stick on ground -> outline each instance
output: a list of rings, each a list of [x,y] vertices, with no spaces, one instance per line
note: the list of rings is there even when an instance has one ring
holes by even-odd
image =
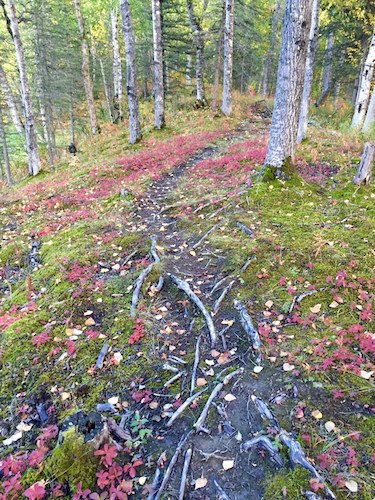
[[[192,448],[190,448],[186,451],[185,456],[184,463],[181,477],[181,481],[179,491],[179,500],[184,500],[186,485],[187,480],[187,476],[189,468],[192,455]]]

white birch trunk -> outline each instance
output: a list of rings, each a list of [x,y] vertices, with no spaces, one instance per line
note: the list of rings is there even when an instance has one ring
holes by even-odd
[[[2,148],[2,152],[4,161],[6,180],[9,185],[13,184],[13,181],[11,173],[11,169],[10,165],[9,154],[7,145],[7,141],[5,132],[5,128],[3,120],[2,110],[0,107],[0,139]]]
[[[310,29],[312,0],[286,0],[286,5],[283,24],[283,30],[274,107],[267,154],[262,173],[265,180],[276,177],[286,177],[288,164],[293,162],[298,126],[298,120],[300,112],[300,106],[303,89],[306,59],[308,44],[308,37]]]
[[[155,128],[160,129],[164,127],[165,123],[164,77],[163,58],[162,25],[161,6],[161,0],[152,0],[153,39],[153,65],[154,87],[155,118]]]
[[[18,69],[19,73],[22,100],[25,118],[25,129],[26,145],[28,157],[28,169],[30,175],[37,175],[40,169],[40,163],[34,116],[26,66],[25,56],[19,30],[19,26],[15,6],[14,0],[7,0],[8,9],[8,13],[11,25]]]
[[[119,115],[118,120],[122,121],[122,96],[123,92],[122,87],[122,68],[120,50],[119,46],[118,31],[118,12],[117,8],[112,8],[111,11],[112,42],[113,50],[113,72],[114,94],[114,108],[118,107]],[[117,117],[114,117],[116,122]]]
[[[353,129],[358,129],[362,128],[365,119],[371,91],[371,84],[374,72],[375,62],[375,30],[374,30],[363,71],[361,76],[356,104],[352,120],[351,127]]]
[[[299,118],[299,122],[297,138],[297,143],[301,143],[306,136],[307,129],[310,100],[313,82],[314,69],[318,45],[320,0],[313,0],[312,11],[312,15],[309,38],[309,43],[306,62],[304,81],[304,85],[301,103],[301,109]]]
[[[226,13],[226,0],[222,0],[222,12],[218,37],[216,47],[216,54],[215,73],[214,78],[213,93],[211,105],[211,109],[216,112],[219,88],[222,60],[223,45],[224,41],[223,38],[225,25]]]
[[[133,27],[132,17],[129,4],[129,0],[120,0],[120,4],[122,17],[122,23],[126,52],[126,78],[129,120],[129,129],[130,143],[133,144],[141,139],[141,132],[139,108],[137,80],[137,70],[135,54],[135,39]]]
[[[0,87],[3,93],[6,103],[8,107],[10,116],[15,127],[18,133],[22,136],[24,136],[25,132],[24,126],[22,122],[14,96],[11,88],[7,79],[6,74],[4,70],[0,64]]]
[[[222,111],[226,116],[230,116],[232,112],[232,90],[233,68],[233,47],[234,25],[234,0],[226,0],[225,7],[226,16],[225,17],[224,44],[224,58],[223,81],[223,92]]]
[[[84,24],[84,21],[81,10],[81,4],[80,0],[74,0],[77,20],[81,39],[82,63],[82,73],[84,84],[89,113],[90,117],[91,129],[92,134],[95,135],[99,131],[97,119],[94,99],[93,92],[93,87],[90,74],[89,51],[88,43],[87,42]]]
[[[367,111],[362,130],[362,132],[367,133],[371,131],[373,129],[375,121],[375,87],[374,87],[368,107]]]
[[[204,35],[202,27],[195,14],[193,0],[187,0],[187,7],[190,25],[195,43],[196,49],[196,98],[195,107],[199,108],[207,105],[204,93]],[[207,3],[205,3],[205,8],[207,7]]]
[[[191,74],[193,58],[192,59],[192,55],[189,51],[187,54],[186,71],[186,84],[187,86],[191,86],[192,84],[192,78]]]
[[[262,97],[267,97],[270,93],[270,81],[269,83],[270,72],[272,68],[272,63],[274,58],[274,54],[276,42],[277,30],[280,15],[281,7],[281,0],[277,0],[275,11],[272,19],[271,32],[270,45],[266,60],[264,65],[262,89]]]

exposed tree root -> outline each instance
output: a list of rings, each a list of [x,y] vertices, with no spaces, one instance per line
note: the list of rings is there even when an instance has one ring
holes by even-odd
[[[254,234],[252,230],[251,230],[246,226],[243,224],[239,222],[237,222],[237,226],[246,234],[251,237],[254,238]]]
[[[294,297],[290,307],[289,309],[289,313],[293,313],[292,312],[297,302],[299,304],[304,298],[313,294],[317,293],[317,290],[309,290],[307,291],[302,293]]]
[[[190,448],[186,451],[185,456],[184,463],[181,477],[181,481],[179,491],[179,500],[183,500],[185,496],[185,492],[188,472],[192,455],[192,448]]]
[[[182,377],[185,373],[186,372],[182,371],[178,373],[166,382],[165,383],[163,387],[166,388],[167,388]]]
[[[280,427],[276,418],[268,407],[267,405],[262,399],[252,395],[251,398],[253,402],[257,408],[263,420],[268,420],[275,429],[279,432],[280,432]]]
[[[191,396],[176,410],[168,421],[166,425],[166,427],[171,427],[174,422],[185,410],[190,404],[204,392],[208,389],[206,388],[204,389],[203,389],[197,393]]]
[[[109,349],[109,345],[106,343],[104,343],[101,350],[99,354],[95,365],[95,369],[102,369],[105,357],[107,354]]]
[[[199,363],[200,353],[199,349],[200,349],[201,336],[199,336],[196,343],[195,356],[192,373],[191,379],[191,383],[190,394],[192,395],[194,391],[196,386],[197,370]]]
[[[208,237],[211,233],[217,229],[218,225],[218,223],[211,228],[201,237],[199,241],[194,244],[192,248],[195,249]]]
[[[221,304],[230,290],[231,290],[236,280],[232,280],[229,284],[223,291],[220,296],[216,301],[213,307],[213,315],[215,315],[218,311],[220,307]]]
[[[217,490],[219,494],[218,500],[230,500],[230,499],[223,489],[218,483],[215,479],[214,482],[214,483]]]
[[[255,328],[245,306],[238,300],[234,300],[234,304],[236,308],[240,314],[240,318],[242,326],[252,342],[253,349],[259,351],[261,347],[261,342],[260,337],[258,332]]]
[[[254,446],[259,446],[268,452],[270,456],[275,463],[282,467],[284,464],[282,457],[273,445],[272,441],[266,436],[259,436],[247,441],[241,446],[244,451],[250,451]]]

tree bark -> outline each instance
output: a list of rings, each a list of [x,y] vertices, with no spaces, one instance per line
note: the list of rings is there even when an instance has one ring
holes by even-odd
[[[154,97],[155,119],[155,128],[160,129],[164,127],[165,123],[165,99],[164,76],[163,51],[162,28],[161,0],[152,0],[152,10],[153,32],[153,77]]]
[[[333,32],[330,32],[327,41],[324,63],[323,81],[322,86],[322,94],[326,92],[330,87],[332,67],[333,56],[334,34]]]
[[[276,42],[277,30],[281,9],[281,0],[277,0],[277,2],[272,20],[271,31],[270,45],[269,49],[264,66],[263,78],[262,91],[262,97],[270,96],[270,85],[269,78],[272,67],[273,62]]]
[[[318,47],[319,21],[319,14],[320,0],[313,0],[311,24],[310,29],[308,50],[307,54],[305,71],[303,92],[302,96],[297,138],[297,143],[301,143],[306,136],[308,121],[309,107],[313,82],[314,69]]]
[[[200,21],[196,16],[193,3],[193,0],[187,0],[187,7],[190,25],[195,43],[196,51],[196,98],[195,107],[198,108],[205,107],[207,104],[204,93],[204,45],[205,47],[204,38],[204,33]],[[207,8],[207,2],[205,2],[205,8]]]
[[[222,56],[224,40],[223,38],[224,34],[225,23],[226,15],[226,0],[223,0],[222,5],[222,12],[220,24],[218,37],[216,47],[216,58],[214,80],[213,93],[211,107],[212,111],[216,111],[217,105],[219,87],[222,61]]]
[[[185,79],[187,87],[192,85],[192,79],[191,75],[192,65],[193,59],[192,61],[192,56],[191,52],[188,52],[187,54],[186,67],[186,77]]]
[[[365,118],[370,96],[371,88],[371,84],[374,72],[375,62],[375,29],[374,31],[364,66],[364,68],[361,77],[356,104],[352,120],[351,127],[353,129],[361,129],[364,123]]]
[[[304,82],[305,67],[308,44],[308,37],[310,29],[312,0],[287,0],[284,17],[282,40],[279,64],[275,100],[267,154],[262,174],[264,180],[276,177],[285,178],[289,172],[287,167],[292,167],[297,136],[299,114]]]
[[[360,165],[358,169],[357,173],[352,182],[357,185],[369,184],[371,180],[373,166],[375,158],[375,143],[366,142]]]
[[[2,110],[0,107],[0,139],[2,147],[2,150],[5,168],[5,173],[7,182],[9,185],[13,184],[13,180],[12,178],[10,164],[9,155],[6,136],[5,129],[2,112]]]
[[[113,72],[114,94],[114,114],[113,118],[115,123],[123,119],[122,114],[122,68],[120,51],[119,47],[118,32],[118,9],[113,7],[111,10],[112,41],[113,51]]]
[[[114,122],[112,112],[110,99],[106,76],[103,61],[101,57],[98,57],[101,73],[103,84],[104,91],[106,102],[109,118],[111,122]]]
[[[81,39],[82,63],[82,74],[84,82],[85,91],[89,114],[90,115],[91,129],[92,134],[94,135],[99,132],[93,92],[93,87],[90,72],[89,53],[89,49],[86,37],[84,22],[81,9],[81,4],[80,0],[74,0],[77,20]]]
[[[24,51],[20,35],[18,20],[16,13],[15,4],[14,0],[7,0],[8,9],[8,13],[11,25],[11,29],[13,34],[13,40],[20,80],[21,93],[25,118],[25,129],[26,145],[28,157],[28,169],[30,175],[37,175],[40,169],[40,161],[37,141],[34,116],[26,66]]]
[[[374,86],[372,93],[369,105],[367,111],[362,130],[362,132],[367,133],[371,131],[374,126],[375,120],[375,88]]]
[[[24,125],[22,122],[14,96],[11,88],[7,79],[6,74],[4,70],[0,64],[0,88],[1,88],[7,105],[9,110],[10,116],[15,127],[18,133],[23,137],[25,133]]]
[[[223,94],[222,111],[226,116],[230,116],[232,112],[232,91],[233,69],[233,47],[234,25],[234,4],[235,0],[225,0],[225,10],[226,14],[225,19],[224,42],[224,58],[223,81]]]
[[[129,140],[132,145],[141,139],[141,132],[139,108],[137,80],[137,69],[135,55],[135,39],[133,27],[132,17],[129,4],[129,0],[120,0],[122,19],[122,23],[126,52],[126,78],[129,121]]]
[[[71,144],[72,146],[76,146],[75,143],[75,123],[74,108],[74,104],[73,93],[71,89],[70,94],[70,126]]]

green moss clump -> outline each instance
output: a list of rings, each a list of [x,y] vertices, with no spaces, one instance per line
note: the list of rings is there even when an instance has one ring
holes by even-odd
[[[61,446],[57,447],[54,451],[51,457],[47,459],[44,471],[46,477],[50,480],[57,479],[60,483],[66,481],[73,487],[81,481],[84,489],[88,488],[91,489],[95,486],[96,478],[96,474],[99,464],[99,458],[94,455],[94,450],[91,444],[84,442],[83,436],[79,435],[74,428],[64,433],[64,440]]]
[[[285,472],[285,471],[270,475],[266,479],[266,485],[264,498],[268,500],[278,500],[284,498],[283,489],[286,488],[286,498],[295,500],[304,499],[302,492],[310,489],[310,482],[311,476],[309,472],[300,467],[297,467],[291,471]]]

